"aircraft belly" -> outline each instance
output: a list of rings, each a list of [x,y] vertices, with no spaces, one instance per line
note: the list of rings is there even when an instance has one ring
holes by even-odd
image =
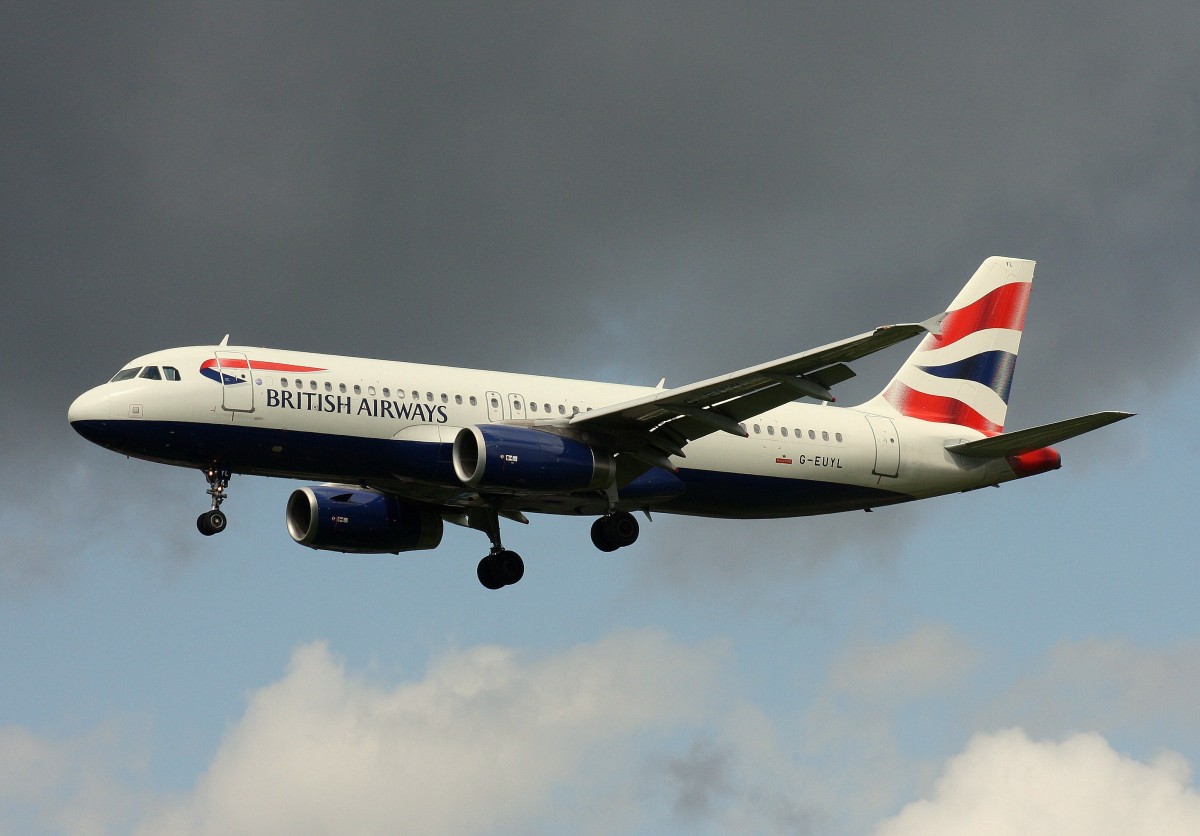
[[[202,467],[218,460],[237,473],[302,479],[369,483],[429,501],[452,504],[464,491],[453,471],[449,444],[333,434],[219,423],[114,420],[93,422],[80,430],[87,438],[126,455],[179,466]],[[885,486],[860,485],[847,481],[846,466],[835,456],[807,453],[794,453],[791,466],[766,461],[754,472],[685,467],[677,472],[686,489],[676,498],[633,505],[669,513],[738,518],[764,518],[806,515],[872,507],[906,501],[913,496]],[[498,503],[516,510],[568,514],[603,513],[605,504],[600,495],[508,496]],[[785,476],[761,472],[774,467],[789,473]],[[812,478],[796,477],[803,466]]]
[[[687,487],[682,495],[657,509],[667,513],[732,518],[772,518],[811,515],[882,506],[912,500],[913,496],[885,488],[810,479],[705,470],[681,469],[678,475]]]

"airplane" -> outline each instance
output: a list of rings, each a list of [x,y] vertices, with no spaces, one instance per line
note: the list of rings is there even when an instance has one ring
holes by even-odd
[[[80,395],[69,407],[68,421],[83,438],[126,456],[203,471],[212,505],[196,521],[200,533],[213,536],[228,527],[222,507],[233,473],[319,482],[293,491],[286,502],[285,527],[294,541],[310,548],[350,553],[395,553],[436,548],[446,522],[482,531],[492,544],[475,573],[484,588],[499,589],[522,579],[525,562],[501,542],[500,519],[528,523],[529,512],[592,517],[591,540],[605,553],[633,545],[640,532],[635,512],[746,519],[791,517],[875,508],[994,485],[1060,468],[1061,456],[1050,446],[1132,416],[1109,410],[1014,432],[1003,431],[1011,384],[1036,262],[1006,256],[987,258],[943,313],[921,322],[889,325],[814,349],[677,388],[635,386],[233,345],[169,348],[131,360],[109,381]],[[923,338],[883,391],[856,407],[835,407],[832,388],[855,375],[847,363],[923,334]]]

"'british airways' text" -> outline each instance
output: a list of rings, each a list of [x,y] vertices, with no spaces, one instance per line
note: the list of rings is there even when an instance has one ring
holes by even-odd
[[[444,424],[448,421],[446,406],[362,397],[354,398],[350,396],[311,392],[290,391],[266,388],[266,407],[271,408],[290,409],[382,418]]]

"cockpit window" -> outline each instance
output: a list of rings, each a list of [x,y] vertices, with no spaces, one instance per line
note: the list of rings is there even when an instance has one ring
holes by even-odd
[[[161,380],[162,378],[161,374],[157,366],[146,366],[139,376],[140,378],[154,380]]]
[[[123,369],[111,378],[110,382],[115,382],[122,381],[134,378],[141,371],[141,367],[132,367],[134,368]]]
[[[163,375],[166,380],[177,381],[181,379],[179,372],[175,367],[164,366],[162,369]]]

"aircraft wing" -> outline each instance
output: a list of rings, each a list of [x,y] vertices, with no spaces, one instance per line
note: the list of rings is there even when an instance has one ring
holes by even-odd
[[[588,434],[611,449],[628,453],[649,465],[673,469],[666,456],[684,456],[683,448],[687,443],[720,430],[743,437],[747,435],[740,422],[803,396],[829,401],[834,400],[830,387],[855,375],[845,362],[866,356],[926,332],[937,333],[945,313],[924,322],[883,326],[873,331],[793,355],[678,388],[662,390],[637,399],[577,414],[570,420],[570,426]]]

